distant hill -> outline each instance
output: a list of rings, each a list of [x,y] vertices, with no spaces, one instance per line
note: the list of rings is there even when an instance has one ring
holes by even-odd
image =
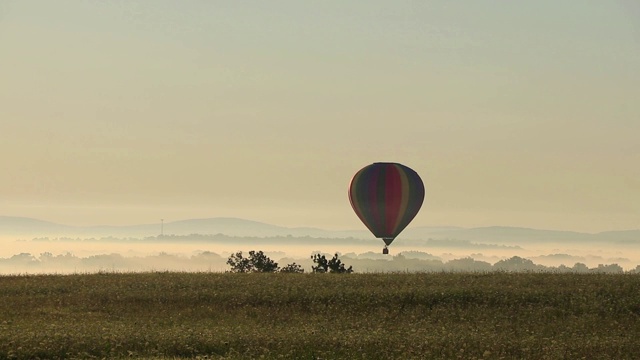
[[[449,227],[409,227],[398,237],[397,242],[413,240],[444,239],[454,239],[479,243],[510,244],[575,242],[640,243],[640,230],[612,231],[594,234],[564,231],[545,230],[511,227],[492,227],[469,228]],[[283,236],[325,238],[335,238],[374,239],[367,230],[335,231],[312,228],[289,228],[245,219],[218,217],[216,218],[190,219],[164,223],[164,235],[219,234],[243,237],[266,237]],[[13,237],[26,239],[36,237],[148,237],[160,235],[161,229],[160,223],[125,226],[95,226],[81,227],[64,225],[36,219],[22,217],[0,216],[0,238]]]
[[[568,231],[547,230],[513,227],[509,227],[491,226],[493,227],[465,228],[453,228],[434,230],[434,228],[424,227],[419,227],[407,229],[401,235],[402,238],[411,239],[423,239],[427,238],[438,239],[445,239],[445,238],[471,241],[484,243],[505,244],[548,243],[572,243],[597,242],[622,243],[626,242],[640,244],[640,230],[611,231],[592,234]]]
[[[30,218],[22,217],[0,216],[0,236],[7,235],[39,234],[54,233],[67,231],[70,227],[63,225],[41,220]]]
[[[169,222],[165,222],[163,227],[165,235],[215,234],[222,234],[232,236],[255,237],[291,236],[302,237],[306,236],[313,237],[329,237],[370,236],[364,231],[333,231],[307,227],[295,228],[284,227],[245,219],[219,217],[215,218],[191,219]],[[0,216],[0,237],[96,237],[139,237],[158,236],[161,231],[161,223],[123,226],[70,226],[31,218],[4,216]]]

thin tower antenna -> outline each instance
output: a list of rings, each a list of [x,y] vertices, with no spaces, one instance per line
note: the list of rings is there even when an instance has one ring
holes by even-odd
[[[163,231],[164,219],[160,219],[161,221],[161,234],[159,235],[163,236]]]

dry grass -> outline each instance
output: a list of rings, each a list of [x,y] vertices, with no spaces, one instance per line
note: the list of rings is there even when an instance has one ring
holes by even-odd
[[[150,358],[202,358],[389,359],[467,359],[498,358],[557,359],[633,359],[640,355],[640,275],[487,273],[483,274],[438,273],[434,274],[360,274],[342,275],[320,274],[105,273],[80,275],[0,276],[0,359],[145,357]]]

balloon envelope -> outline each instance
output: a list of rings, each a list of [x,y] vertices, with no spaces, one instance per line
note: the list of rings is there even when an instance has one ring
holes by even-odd
[[[350,202],[356,214],[370,231],[378,238],[382,238],[388,246],[395,238],[415,217],[422,205],[425,194],[424,184],[418,174],[410,168],[398,163],[375,163],[365,167],[356,173],[352,179],[349,188],[349,196]]]

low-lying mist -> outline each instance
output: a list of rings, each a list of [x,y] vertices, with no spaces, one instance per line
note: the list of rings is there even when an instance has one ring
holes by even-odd
[[[230,254],[238,251],[261,250],[281,266],[294,262],[303,266],[306,272],[310,272],[312,263],[310,258],[313,253],[333,254],[338,253],[345,263],[352,266],[356,272],[412,271],[490,271],[495,270],[518,271],[599,271],[612,272],[635,271],[640,263],[640,253],[634,243],[620,243],[615,245],[564,243],[493,244],[466,240],[444,239],[411,240],[399,239],[391,245],[389,255],[380,254],[384,243],[376,239],[295,237],[291,236],[256,237],[237,237],[218,234],[213,235],[158,236],[141,238],[121,238],[109,237],[97,238],[41,237],[29,239],[4,239],[0,254],[0,274],[49,273],[79,273],[108,271],[127,272],[150,271],[203,271],[222,272],[230,269],[226,262]]]

